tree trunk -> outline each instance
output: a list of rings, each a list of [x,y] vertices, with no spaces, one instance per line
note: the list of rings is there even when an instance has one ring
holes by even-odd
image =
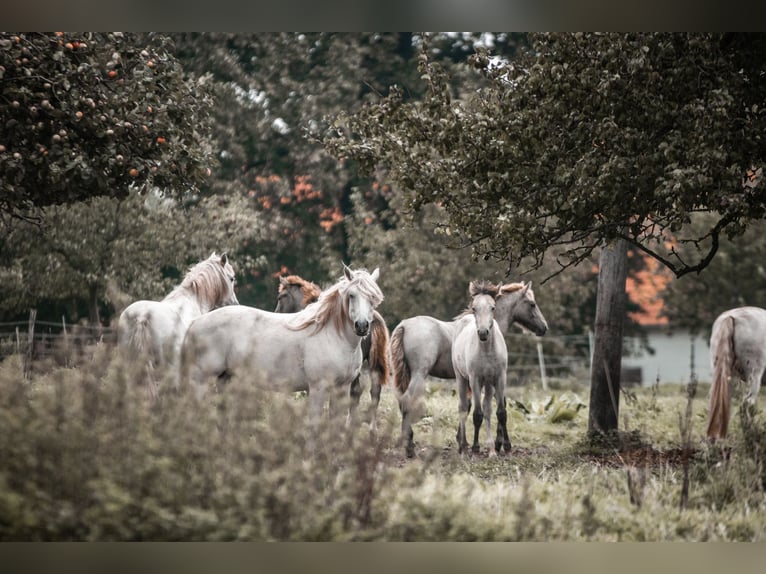
[[[588,433],[591,438],[598,438],[618,430],[619,398],[623,328],[626,312],[627,243],[621,239],[602,247],[600,255],[594,345],[592,363]]]
[[[88,301],[89,313],[89,321],[92,326],[100,326],[100,318],[98,296],[98,287],[95,285],[89,285],[89,297]]]

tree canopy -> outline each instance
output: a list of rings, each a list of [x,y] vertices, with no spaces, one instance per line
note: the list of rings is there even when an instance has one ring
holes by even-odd
[[[0,214],[26,218],[37,216],[37,208],[74,202],[98,196],[127,197],[130,185],[160,188],[177,197],[192,190],[211,173],[213,162],[206,139],[206,124],[211,101],[205,76],[189,81],[173,53],[173,45],[167,37],[159,34],[95,33],[58,33],[0,34],[0,201]]]
[[[529,255],[540,264],[547,249],[562,247],[558,262],[565,268],[585,260],[603,241],[621,238],[659,260],[678,276],[703,269],[712,260],[722,235],[733,237],[742,233],[750,221],[766,215],[766,199],[761,185],[742,186],[750,168],[762,165],[766,152],[763,136],[766,118],[766,36],[729,34],[532,34],[530,50],[510,61],[493,57],[481,48],[470,61],[489,84],[472,94],[454,99],[446,71],[423,50],[419,67],[428,89],[422,101],[406,102],[402,90],[394,85],[387,97],[355,114],[340,114],[336,120],[336,134],[325,143],[338,156],[355,158],[364,170],[385,167],[391,179],[407,191],[410,209],[438,201],[449,215],[442,231],[486,256],[516,264]],[[692,215],[702,211],[716,214],[706,229],[688,227]],[[692,245],[692,251],[676,249],[677,245]]]

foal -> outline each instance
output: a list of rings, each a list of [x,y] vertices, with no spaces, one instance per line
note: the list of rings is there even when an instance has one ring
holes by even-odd
[[[499,290],[498,286],[484,282],[471,282],[469,289],[472,298],[469,309],[457,322],[452,347],[452,362],[458,385],[460,419],[457,436],[460,454],[468,448],[466,436],[466,419],[470,409],[469,388],[474,401],[474,436],[472,451],[479,452],[479,431],[486,416],[487,446],[491,457],[503,447],[506,452],[512,449],[507,429],[507,416],[505,396],[507,361],[507,350],[502,331],[494,319],[495,303]],[[493,394],[497,404],[496,416],[498,421],[497,436],[493,444],[491,432],[491,411]]]

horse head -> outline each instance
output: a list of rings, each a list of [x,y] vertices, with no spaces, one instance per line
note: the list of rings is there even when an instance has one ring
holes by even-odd
[[[383,295],[377,284],[377,280],[379,276],[379,271],[377,267],[371,274],[364,270],[353,271],[344,264],[344,276],[347,282],[342,291],[349,317],[354,327],[355,333],[361,337],[367,336],[370,330],[374,309],[383,301]]]
[[[498,286],[488,282],[480,282],[472,281],[469,285],[469,292],[471,299],[469,309],[474,314],[478,338],[482,341],[487,341],[493,325],[496,305],[495,300],[498,294],[499,290]]]
[[[220,262],[223,272],[223,287],[222,291],[223,295],[221,299],[220,305],[239,305],[239,303],[234,290],[235,282],[235,273],[226,253],[224,252],[220,257]]]
[[[318,286],[311,282],[305,280],[296,275],[291,275],[286,277],[280,277],[280,282],[278,296],[278,300],[275,312],[280,313],[294,313],[303,309],[309,304],[315,302],[318,298],[321,292]]]
[[[510,322],[517,322],[518,323],[538,336],[544,335],[548,329],[548,325],[539,307],[536,303],[534,293],[531,287],[531,281],[525,284],[523,283],[514,283],[501,286],[498,298],[498,305],[503,307],[505,312],[509,314]]]

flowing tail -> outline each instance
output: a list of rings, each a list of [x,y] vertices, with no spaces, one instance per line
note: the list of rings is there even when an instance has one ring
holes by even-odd
[[[147,314],[141,313],[135,319],[121,316],[118,327],[118,345],[128,350],[130,357],[144,361],[145,373],[150,398],[156,399],[158,392],[157,384],[154,373],[158,359],[153,342]]]
[[[726,437],[730,415],[730,379],[732,375],[735,357],[734,350],[734,317],[727,317],[718,326],[714,325],[713,333],[711,337],[711,356],[713,371],[713,378],[709,396],[709,405],[707,435],[708,439],[722,439]]]
[[[389,332],[383,317],[376,311],[373,316],[371,327],[371,345],[368,359],[370,371],[377,374],[381,385],[387,384],[390,372],[390,360],[388,352],[389,346]]]
[[[391,337],[390,349],[391,351],[391,364],[393,369],[394,387],[402,394],[406,391],[410,383],[411,373],[405,357],[403,344],[404,330],[404,326],[401,324],[395,328]]]

